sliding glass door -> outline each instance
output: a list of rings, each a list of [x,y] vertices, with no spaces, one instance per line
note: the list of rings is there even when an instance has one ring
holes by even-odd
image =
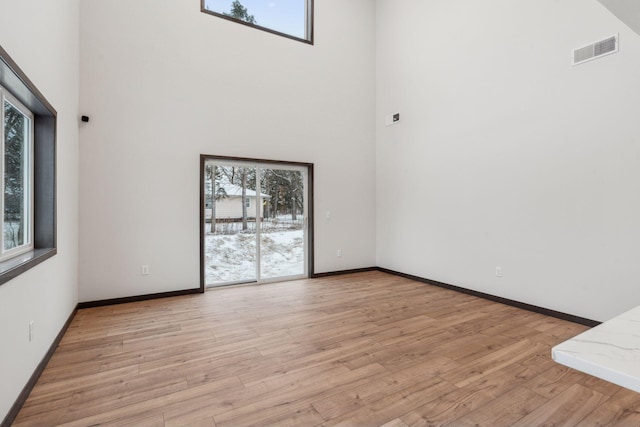
[[[282,280],[309,277],[309,218],[310,194],[309,187],[312,165],[262,161],[250,161],[208,156],[202,156],[202,248],[202,276],[206,287],[233,284]]]

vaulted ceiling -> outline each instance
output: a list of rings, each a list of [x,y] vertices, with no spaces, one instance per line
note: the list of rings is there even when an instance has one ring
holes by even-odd
[[[603,5],[619,19],[635,32],[640,35],[640,1],[634,0],[597,0]]]

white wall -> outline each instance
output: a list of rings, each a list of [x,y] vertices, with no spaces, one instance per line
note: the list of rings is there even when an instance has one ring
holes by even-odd
[[[640,277],[640,97],[640,38],[594,0],[542,0],[478,2],[474,0],[377,0],[377,264],[387,268],[597,320],[604,320],[640,303],[638,288]],[[620,52],[573,68],[570,63],[571,49],[620,32]],[[402,123],[384,128],[383,115],[400,111]],[[495,277],[495,266],[503,267],[503,278]]]
[[[200,13],[198,2],[137,0],[84,0],[81,5],[81,108],[92,120],[81,129],[80,240],[80,301],[90,301],[199,287],[199,154],[210,154],[315,163],[316,273],[375,265],[375,5],[370,0],[316,1],[314,47]],[[142,277],[140,273],[140,265],[149,264],[151,275]],[[343,258],[336,258],[337,248],[343,249]],[[330,221],[324,218],[327,210],[333,212]]]
[[[77,304],[77,231],[78,209],[78,100],[79,61],[78,24],[79,11],[78,0],[60,0],[53,2],[46,0],[22,1],[0,0],[0,43],[58,112],[57,131],[57,210],[58,254],[18,277],[0,286],[0,421],[4,418],[26,383]],[[33,342],[28,342],[28,324],[35,320],[35,336]]]

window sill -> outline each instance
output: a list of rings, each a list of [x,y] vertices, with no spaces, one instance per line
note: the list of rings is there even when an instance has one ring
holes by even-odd
[[[1,285],[34,267],[57,253],[56,248],[43,248],[41,249],[35,249],[5,261],[0,261],[0,285]]]

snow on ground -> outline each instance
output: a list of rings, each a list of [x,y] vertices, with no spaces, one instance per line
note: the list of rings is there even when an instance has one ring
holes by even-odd
[[[256,238],[254,233],[238,233],[234,234],[206,234],[205,254],[206,284],[211,284],[256,279]],[[302,229],[294,229],[292,230],[280,230],[261,233],[261,274],[263,279],[304,274],[304,238]]]

